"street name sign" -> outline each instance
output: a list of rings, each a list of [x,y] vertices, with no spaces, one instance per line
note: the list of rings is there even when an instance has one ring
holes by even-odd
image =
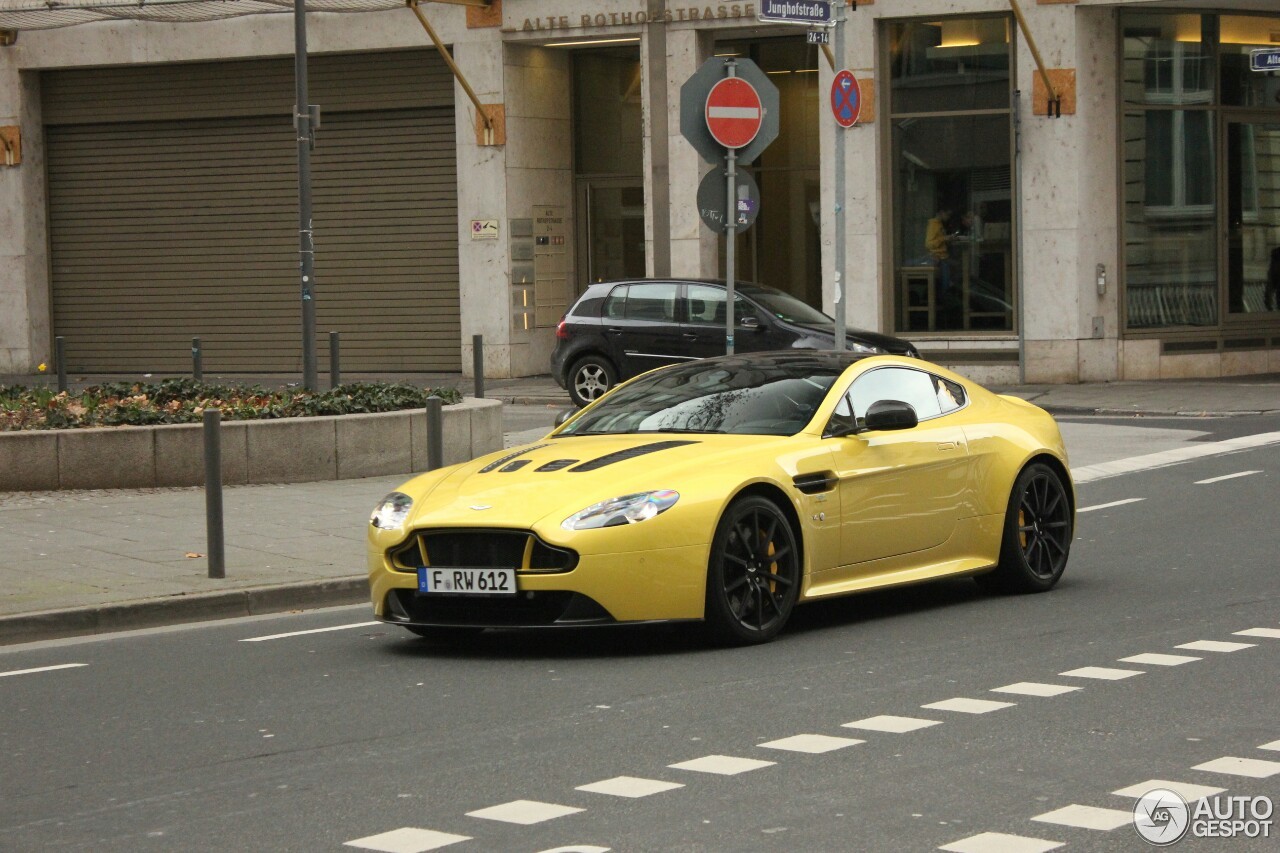
[[[1263,48],[1250,51],[1250,66],[1252,71],[1263,71],[1280,70],[1280,48]]]
[[[707,96],[705,111],[707,127],[713,138],[725,148],[738,149],[750,143],[760,131],[763,117],[763,109],[759,95],[751,84],[741,77],[726,77],[715,84]]]
[[[763,22],[804,25],[809,26],[832,26],[835,22],[832,5],[828,0],[760,0],[756,18]]]

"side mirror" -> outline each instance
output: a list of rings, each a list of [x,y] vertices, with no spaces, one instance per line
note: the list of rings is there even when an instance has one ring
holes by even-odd
[[[907,403],[896,400],[880,400],[870,405],[864,419],[864,431],[885,430],[898,430],[914,428],[918,423],[918,417],[913,407]]]
[[[571,407],[562,410],[558,413],[554,421],[554,427],[557,428],[561,426],[577,413],[579,409]]]
[[[755,331],[762,331],[765,327],[761,323],[758,317],[748,315],[741,318],[738,322],[739,328]]]

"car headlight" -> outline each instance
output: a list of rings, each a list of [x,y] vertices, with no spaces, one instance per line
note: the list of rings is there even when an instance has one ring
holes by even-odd
[[[883,354],[887,351],[879,347],[863,344],[851,341],[846,341],[846,348],[851,351],[858,353],[869,354]]]
[[[677,502],[679,494],[671,489],[646,492],[622,496],[594,504],[574,514],[562,522],[562,527],[567,530],[582,530],[638,523],[653,517],[667,510]]]
[[[401,492],[392,492],[381,501],[374,510],[371,516],[370,523],[375,527],[381,529],[396,529],[402,525],[413,505],[413,498]]]

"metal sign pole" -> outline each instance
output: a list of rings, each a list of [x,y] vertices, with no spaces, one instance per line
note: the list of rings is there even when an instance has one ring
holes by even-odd
[[[835,156],[833,190],[835,198],[833,223],[835,231],[834,240],[833,310],[835,320],[835,349],[842,352],[846,346],[846,314],[843,296],[843,277],[846,267],[846,241],[844,215],[846,192],[846,129],[836,122],[835,126],[834,155]],[[835,12],[834,50],[837,68],[844,68],[846,59],[844,2],[838,2]]]
[[[311,110],[308,101],[306,25],[305,20],[305,0],[294,0],[296,101],[294,111],[298,157],[299,208],[299,234],[303,351],[303,388],[313,392],[317,387],[317,370],[315,340],[314,255],[310,154],[314,141]]]
[[[726,155],[726,247],[726,355],[734,355],[734,334],[735,324],[734,309],[735,287],[736,211],[736,169],[737,151],[733,148],[726,148]],[[731,58],[725,65],[727,77],[736,77],[736,64]]]

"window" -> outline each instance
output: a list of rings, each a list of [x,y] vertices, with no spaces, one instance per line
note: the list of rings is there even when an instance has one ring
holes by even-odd
[[[712,325],[724,325],[726,321],[726,291],[720,288],[697,284],[688,286],[688,322],[693,324]],[[745,317],[756,317],[756,312],[742,297],[735,294],[734,306],[735,314],[735,324],[740,325]]]
[[[671,323],[675,321],[675,308],[677,285],[673,283],[660,283],[656,284],[634,285],[630,287],[626,300],[624,317],[628,320],[634,320]]]
[[[852,414],[859,422],[863,420],[870,405],[881,400],[897,400],[911,405],[919,420],[937,417],[943,413],[934,376],[925,372],[913,369],[888,367],[875,369],[863,374],[856,379],[835,413],[847,417],[851,406]]]
[[[621,319],[625,317],[626,300],[629,289],[629,285],[621,285],[613,289],[610,293],[605,303],[603,315],[606,319]]]

